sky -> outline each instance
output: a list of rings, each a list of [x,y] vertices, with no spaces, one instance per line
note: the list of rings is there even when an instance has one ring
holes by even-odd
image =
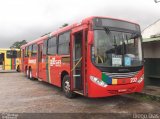
[[[65,23],[72,24],[76,22],[80,22],[83,19],[90,16],[107,16],[111,17],[124,19],[135,22],[140,24],[142,30],[154,22],[160,19],[160,2],[155,4],[154,0],[0,0],[0,48],[8,48],[16,41],[26,40],[28,42],[33,40],[49,32],[54,31],[58,29]]]

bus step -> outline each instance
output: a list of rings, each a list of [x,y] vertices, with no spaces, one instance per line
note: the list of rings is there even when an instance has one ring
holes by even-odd
[[[73,75],[73,77],[80,77],[82,75]]]
[[[83,90],[79,91],[73,91],[76,93],[80,95],[84,95],[83,92]]]

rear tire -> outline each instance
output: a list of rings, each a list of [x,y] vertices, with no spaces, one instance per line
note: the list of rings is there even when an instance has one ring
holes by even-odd
[[[71,90],[70,92],[70,79],[69,75],[65,75],[63,78],[63,82],[62,86],[63,90],[64,93],[67,98],[74,98],[75,96],[75,92],[74,94]]]
[[[28,79],[33,80],[32,71],[32,69],[29,69],[29,74]]]
[[[29,69],[27,68],[26,72],[26,76],[29,80]]]
[[[20,68],[18,64],[17,69],[17,70],[15,71],[20,72]]]

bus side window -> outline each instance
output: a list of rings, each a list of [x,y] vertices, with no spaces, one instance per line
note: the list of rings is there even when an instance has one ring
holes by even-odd
[[[7,58],[11,58],[11,51],[9,49],[7,52]]]
[[[34,57],[37,55],[37,44],[34,44],[32,50],[31,56]]]
[[[70,36],[70,32],[66,32],[64,33],[60,35],[59,34],[59,38],[58,41],[59,39],[58,44],[58,54],[64,55],[68,55],[69,53],[69,46]]]
[[[17,51],[15,50],[8,50],[7,53],[7,58],[17,58]]]
[[[52,37],[51,39],[48,39],[48,45],[47,49],[48,47],[47,52],[48,50],[47,54],[50,55],[55,55],[57,52],[57,43],[56,39],[57,41],[56,37]]]
[[[43,55],[46,55],[47,53],[47,40],[45,40],[43,44]]]
[[[21,50],[19,51],[17,51],[17,58],[20,58],[21,56]]]
[[[28,47],[29,46],[25,47],[25,57],[28,57]]]
[[[34,45],[30,45],[28,49],[28,56],[31,57],[32,51],[32,46]]]
[[[10,57],[14,58],[18,58],[17,57],[18,52],[15,50],[10,51],[12,52],[12,56]]]

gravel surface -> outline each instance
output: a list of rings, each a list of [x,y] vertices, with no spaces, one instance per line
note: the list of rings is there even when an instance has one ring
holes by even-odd
[[[67,99],[63,94],[60,89],[52,85],[48,84],[44,82],[40,82],[37,80],[29,80],[25,77],[23,73],[9,72],[11,73],[4,72],[0,74],[0,111],[1,113],[5,112],[14,113],[23,113],[21,112],[28,113],[69,113],[67,112],[74,113],[127,113],[160,113],[160,104],[159,102],[151,101],[145,101],[133,98],[127,95],[128,96],[118,96],[102,98],[98,98],[94,99],[88,98],[82,96],[78,96],[74,99]]]

